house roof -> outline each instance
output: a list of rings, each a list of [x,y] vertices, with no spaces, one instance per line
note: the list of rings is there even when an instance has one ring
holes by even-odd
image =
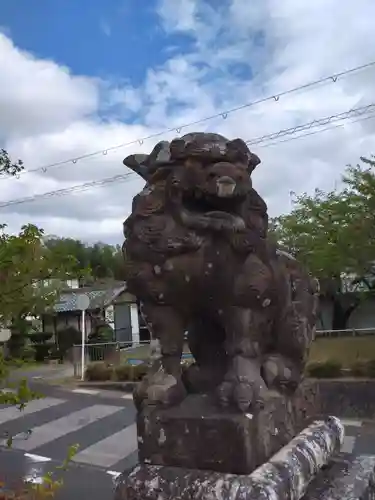
[[[79,310],[77,306],[77,299],[79,295],[86,294],[90,299],[90,304],[87,310],[92,310],[104,307],[112,303],[122,292],[126,290],[126,282],[117,282],[112,285],[99,285],[91,287],[85,287],[63,291],[60,295],[59,300],[53,307],[54,312],[66,312]]]

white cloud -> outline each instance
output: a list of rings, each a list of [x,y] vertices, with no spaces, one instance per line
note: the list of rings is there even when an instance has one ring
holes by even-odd
[[[101,31],[106,37],[110,37],[112,33],[111,27],[109,23],[105,19],[101,19],[99,25]]]
[[[297,2],[293,0],[226,0],[219,9],[213,0],[160,0],[159,7],[160,22],[165,31],[186,34],[191,40],[191,48],[177,51],[174,43],[173,54],[161,68],[150,68],[142,86],[135,88],[126,82],[105,82],[77,75],[51,61],[40,59],[15,47],[10,38],[0,32],[0,61],[2,72],[0,95],[0,138],[13,156],[22,158],[29,169],[96,151],[118,144],[130,142],[164,129],[195,121],[223,110],[295,87],[340,71],[375,60],[375,45],[371,44],[375,6],[372,0],[358,0],[354,3],[337,0],[317,0],[313,2]],[[341,128],[275,145],[260,144],[252,149],[263,159],[253,177],[259,192],[266,197],[272,216],[290,208],[290,191],[300,192],[333,188],[347,164],[358,160],[359,156],[373,153],[375,119],[346,125]],[[214,130],[228,136],[249,139],[373,102],[374,69],[364,71],[306,91],[293,94],[230,114],[226,120],[218,118],[181,131]],[[68,195],[2,208],[3,220],[15,229],[27,220],[39,224],[49,233],[121,242],[122,222],[129,212],[132,198],[144,183],[135,176],[130,176],[128,181]],[[59,189],[127,172],[121,161],[130,152],[150,151],[157,139],[152,140],[40,172],[22,175],[20,179],[0,180],[1,201],[8,200]],[[142,125],[127,124],[126,120],[135,114]],[[102,120],[103,109],[110,113],[111,119]],[[174,134],[162,136],[171,139]]]
[[[87,117],[97,110],[98,103],[98,91],[96,83],[88,78],[72,75],[67,68],[59,66],[52,61],[38,59],[32,55],[22,51],[15,47],[10,39],[0,32],[0,65],[2,69],[1,76],[0,107],[0,137],[34,135],[47,132],[61,131],[77,119]]]

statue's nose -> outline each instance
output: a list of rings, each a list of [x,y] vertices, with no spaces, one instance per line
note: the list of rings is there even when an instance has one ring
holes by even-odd
[[[234,179],[228,176],[222,176],[217,179],[216,183],[217,189],[217,193],[219,197],[227,197],[232,195],[235,189],[236,185],[236,183]]]
[[[221,184],[229,186],[230,185],[235,185],[236,183],[236,182],[232,177],[228,176],[220,176],[217,180],[217,184]]]

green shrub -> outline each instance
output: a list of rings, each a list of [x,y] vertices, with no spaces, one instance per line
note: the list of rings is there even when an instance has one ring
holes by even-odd
[[[93,362],[87,365],[85,375],[85,379],[89,381],[105,381],[113,379],[113,367],[104,362]]]
[[[36,344],[34,345],[35,355],[35,361],[38,362],[44,362],[46,358],[48,358],[52,346],[49,344]]]
[[[60,348],[59,350],[59,347],[55,345],[53,345],[49,353],[49,359],[52,360],[58,360],[59,362],[63,362],[64,356],[64,354]]]
[[[51,339],[52,335],[52,333],[44,332],[33,332],[35,333],[31,333],[29,336],[30,341],[34,344],[44,344],[49,340]]]
[[[58,331],[56,337],[58,349],[58,356],[53,359],[63,359],[67,354],[69,350],[73,345],[81,343],[81,333],[77,329],[72,326],[69,326]]]
[[[148,369],[146,364],[134,365],[127,364],[123,364],[115,367],[115,376],[116,380],[121,381],[127,381],[136,382],[141,380],[146,374]]]
[[[29,338],[34,347],[35,355],[35,362],[43,362],[49,355],[50,350],[52,346],[52,344],[46,342],[52,338],[52,333],[44,332],[34,332],[29,335]]]
[[[353,363],[350,367],[350,374],[356,377],[366,377],[367,375],[368,365],[367,367],[367,362],[363,360],[357,360],[357,361]]]
[[[375,378],[375,360],[370,360],[366,362],[366,375],[370,378]]]
[[[19,368],[23,366],[24,366],[25,362],[22,359],[18,358],[13,358],[6,361],[6,365],[13,368]]]
[[[25,346],[25,347],[22,352],[21,357],[24,362],[30,362],[35,360],[35,351],[34,347],[30,346]]]
[[[342,366],[339,362],[332,360],[327,360],[329,361],[312,363],[308,364],[307,368],[307,372],[309,376],[316,378],[334,378],[342,376]]]

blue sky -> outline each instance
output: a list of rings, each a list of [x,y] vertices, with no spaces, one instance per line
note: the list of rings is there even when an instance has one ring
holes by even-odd
[[[206,117],[374,60],[375,45],[368,42],[373,38],[374,0],[313,0],[37,0],[0,0],[0,144],[14,156],[22,159],[29,170],[134,141],[132,145],[78,161],[0,182],[0,199],[6,201],[37,195],[125,173],[122,158],[131,153],[150,152],[158,139],[140,140],[171,127],[174,133],[164,133],[159,138],[169,140],[177,135],[181,124],[196,123],[182,132],[209,130],[234,138],[251,139],[373,102],[374,71],[368,70],[330,84],[273,100],[211,120],[198,122]],[[254,183],[268,204],[271,216],[290,210],[290,192],[312,192],[317,187],[328,190],[337,184],[347,162],[355,163],[360,156],[373,153],[374,122],[370,121],[276,145],[256,145],[253,150],[263,161],[254,174]],[[64,196],[43,198],[2,208],[2,218],[12,228],[19,228],[26,220],[42,227],[48,233],[115,242],[122,241],[122,222],[129,213],[132,199],[144,184],[134,175],[125,183],[116,183]]]
[[[28,0],[17,0],[12,2],[2,1],[1,6],[1,24],[7,28],[15,44],[40,57],[52,59],[58,63],[69,67],[74,73],[105,78],[109,77],[120,80],[126,78],[136,87],[143,81],[149,68],[162,65],[177,47],[180,53],[188,50],[194,40],[187,35],[166,33],[163,29],[156,11],[156,0],[55,0],[39,0],[35,3]]]

